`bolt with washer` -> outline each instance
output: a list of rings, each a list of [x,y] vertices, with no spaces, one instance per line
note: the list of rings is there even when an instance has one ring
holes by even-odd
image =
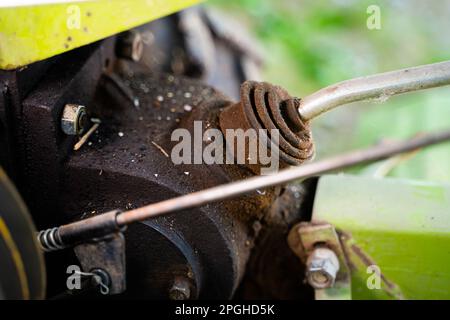
[[[117,50],[117,54],[121,57],[137,62],[141,59],[143,54],[144,48],[143,40],[141,34],[135,30],[131,30],[124,33],[119,37],[118,41]]]
[[[66,104],[63,110],[61,121],[61,128],[64,133],[68,135],[79,135],[83,133],[86,128],[88,119],[87,120],[87,115],[85,106],[74,104]]]
[[[172,286],[169,292],[169,298],[172,300],[186,300],[190,299],[191,295],[190,281],[187,279],[183,277],[176,277]]]
[[[307,260],[307,266],[306,275],[308,283],[315,289],[321,289],[333,287],[340,266],[339,261],[335,253],[329,248],[322,247],[320,248],[316,248],[309,256]]]

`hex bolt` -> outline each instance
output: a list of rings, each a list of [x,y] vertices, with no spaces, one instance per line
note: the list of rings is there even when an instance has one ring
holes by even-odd
[[[186,300],[190,299],[191,294],[190,281],[187,279],[183,277],[176,277],[172,286],[169,292],[169,298],[172,300]]]
[[[134,61],[138,61],[142,58],[144,46],[142,37],[140,33],[134,30],[132,30],[124,33],[119,37],[117,47],[117,53],[120,57],[128,59]]]
[[[314,288],[319,289],[329,288],[333,286],[339,269],[339,261],[335,253],[330,249],[324,247],[320,247],[315,249],[308,257],[307,262],[307,268],[306,275],[308,283]]]
[[[61,119],[61,128],[64,133],[68,135],[78,135],[82,133],[85,129],[87,120],[86,108],[84,106],[75,104],[66,104],[63,110],[63,113]]]

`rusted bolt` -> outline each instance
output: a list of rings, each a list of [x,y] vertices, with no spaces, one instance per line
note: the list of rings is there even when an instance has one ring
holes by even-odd
[[[335,253],[331,250],[327,248],[316,248],[309,256],[307,260],[307,272],[306,274],[308,283],[315,289],[320,289],[329,288],[333,286],[339,269],[339,261]]]
[[[169,292],[169,298],[172,300],[186,300],[190,299],[191,293],[190,284],[189,280],[183,277],[179,277],[175,278],[174,282]]]
[[[63,110],[61,121],[61,127],[63,132],[68,135],[77,135],[81,134],[84,130],[86,126],[87,118],[86,110],[84,106],[75,104],[66,104]]]
[[[140,33],[134,30],[126,32],[119,37],[117,49],[117,54],[121,57],[134,61],[138,61],[142,58],[144,46],[142,37]]]

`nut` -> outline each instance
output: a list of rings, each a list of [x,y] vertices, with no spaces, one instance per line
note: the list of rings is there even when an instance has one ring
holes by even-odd
[[[191,293],[190,285],[190,281],[187,279],[183,277],[178,277],[176,278],[175,278],[174,282],[169,292],[169,298],[172,300],[186,300],[190,299]]]
[[[63,132],[68,135],[77,135],[81,134],[84,130],[86,126],[87,118],[86,110],[84,106],[75,104],[66,104],[63,110],[61,121],[61,127]]]
[[[125,32],[118,40],[117,54],[122,57],[134,61],[138,61],[142,58],[144,46],[142,37],[139,32],[134,30]]]
[[[339,269],[339,261],[335,253],[331,250],[327,248],[321,247],[323,248],[316,248],[309,256],[307,260],[307,271],[306,275],[308,283],[315,289],[320,289],[329,288],[333,286]]]

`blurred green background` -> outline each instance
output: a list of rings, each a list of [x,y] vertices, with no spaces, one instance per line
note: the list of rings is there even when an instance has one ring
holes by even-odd
[[[338,0],[209,0],[206,5],[221,8],[247,26],[260,42],[265,60],[263,75],[264,80],[284,86],[294,95],[301,97],[330,84],[350,78],[423,64],[431,63],[450,59],[450,1],[392,0],[388,1]],[[390,98],[384,102],[376,101],[352,104],[335,110],[319,117],[313,124],[313,132],[317,148],[316,159],[387,140],[406,138],[420,132],[450,128],[450,87],[445,87]],[[390,176],[450,182],[450,143],[420,151],[417,155],[395,167]],[[381,30],[368,30],[366,23],[369,16],[367,9],[369,5],[378,5],[381,11]],[[381,164],[377,164],[360,170],[368,175]]]

